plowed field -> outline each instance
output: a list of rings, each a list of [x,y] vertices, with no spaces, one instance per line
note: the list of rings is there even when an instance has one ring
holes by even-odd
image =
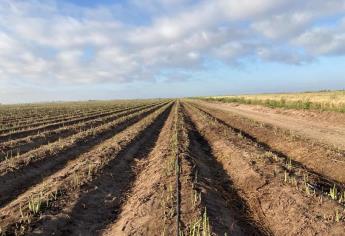
[[[138,101],[45,105],[22,107],[3,107],[0,113],[0,232],[4,235],[191,235],[342,235],[345,231],[345,151],[326,142],[291,132],[285,127],[278,127],[195,100],[138,100]]]

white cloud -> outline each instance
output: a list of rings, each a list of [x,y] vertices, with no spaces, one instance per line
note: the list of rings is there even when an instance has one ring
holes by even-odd
[[[100,6],[95,8],[81,7],[55,0],[47,1],[32,0],[24,1],[0,1],[0,80],[7,81],[19,78],[23,81],[42,83],[72,83],[126,82],[138,80],[153,80],[165,70],[176,71],[176,75],[168,75],[172,78],[180,78],[179,70],[196,71],[203,68],[205,60],[212,59],[223,61],[230,65],[247,58],[253,58],[257,61],[272,61],[281,63],[298,64],[311,61],[322,55],[345,55],[344,40],[345,26],[341,23],[331,26],[327,25],[319,26],[320,22],[339,15],[344,15],[345,0],[307,0],[302,2],[297,0],[217,0],[211,1],[173,0],[149,0],[141,1],[133,0],[124,5]],[[124,19],[125,12],[129,14],[131,5],[151,19],[144,22]]]
[[[306,27],[312,22],[312,18],[309,13],[301,12],[297,12],[293,13],[288,13],[280,15],[274,15],[264,20],[253,23],[252,28],[261,33],[265,36],[269,38],[276,39],[287,39],[300,33],[304,31]]]
[[[308,30],[295,39],[295,43],[301,46],[307,50],[311,54],[315,56],[322,55],[345,55],[345,25],[344,20],[340,24],[335,27],[315,27]]]

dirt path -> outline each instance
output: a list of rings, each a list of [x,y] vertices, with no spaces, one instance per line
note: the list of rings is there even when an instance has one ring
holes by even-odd
[[[298,134],[333,146],[334,145],[339,148],[345,150],[345,114],[330,112],[324,112],[324,113],[309,111],[273,109],[261,106],[218,103],[213,103],[202,101],[197,102],[208,107],[219,109],[237,114],[254,120],[266,123],[286,129],[294,131]]]

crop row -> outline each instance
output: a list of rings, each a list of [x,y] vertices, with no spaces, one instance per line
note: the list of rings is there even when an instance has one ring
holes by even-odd
[[[78,156],[78,159],[69,162],[69,164],[59,171],[50,176],[33,188],[24,193],[1,209],[0,212],[1,221],[0,226],[3,232],[7,231],[19,233],[25,230],[27,225],[36,219],[37,220],[41,212],[46,210],[61,199],[64,201],[69,198],[73,199],[76,196],[69,190],[74,189],[76,192],[82,186],[86,186],[91,182],[96,179],[99,174],[105,167],[109,166],[112,161],[117,158],[121,151],[125,150],[129,144],[137,140],[139,136],[149,130],[153,123],[167,111],[171,104],[167,104],[163,106],[157,106],[155,110],[151,108],[150,112],[141,112],[142,116],[138,119],[130,126],[92,149]],[[129,119],[128,117],[123,119]]]
[[[129,107],[136,105],[142,105],[154,102],[150,100],[139,100],[137,101],[130,101],[99,102],[79,103],[74,103],[50,104],[46,104],[28,105],[26,106],[22,105],[18,105],[4,106],[0,107],[0,128],[4,129],[27,124],[46,121],[63,118],[77,116],[85,116],[92,113],[99,112],[104,112],[108,111],[112,109],[119,109]],[[13,113],[13,109],[17,110],[15,114],[12,118],[8,117]]]
[[[262,225],[263,229],[267,229],[269,234],[275,234],[279,235],[291,229],[294,234],[298,232],[299,227],[308,227],[309,232],[315,232],[327,234],[326,232],[335,232],[340,228],[344,220],[342,202],[337,183],[328,179],[323,176],[309,170],[301,164],[292,161],[281,154],[258,142],[247,134],[234,129],[215,117],[211,114],[204,111],[198,106],[188,104],[189,115],[196,124],[197,128],[210,144],[211,148],[217,159],[226,169],[229,175],[233,180],[233,185],[240,190],[241,194],[249,208],[253,211],[252,216],[258,225]],[[330,181],[328,182],[321,182],[324,184],[324,192],[319,192],[313,188],[315,181]],[[297,228],[293,228],[289,222],[293,222]]]
[[[87,113],[83,113],[79,115],[75,115],[69,116],[70,115],[65,115],[62,117],[52,118],[48,120],[40,121],[29,122],[26,124],[8,128],[1,130],[0,129],[0,134],[5,135],[9,135],[14,134],[21,131],[29,130],[37,128],[43,128],[47,126],[49,127],[52,125],[67,125],[71,123],[76,122],[83,121],[83,119],[92,119],[110,114],[119,111],[129,109],[137,104],[132,104],[131,106],[121,107],[108,108],[108,109],[92,111]]]
[[[153,104],[142,106],[138,106],[131,108],[120,110],[104,116],[95,118],[87,121],[81,121],[75,124],[64,126],[60,128],[49,130],[33,135],[21,138],[13,139],[9,141],[5,142],[0,145],[0,157],[3,160],[9,159],[15,156],[22,154],[40,146],[43,145],[54,142],[59,139],[65,138],[72,135],[87,129],[93,128],[111,121],[122,116],[132,113],[141,109],[148,108],[155,105]]]

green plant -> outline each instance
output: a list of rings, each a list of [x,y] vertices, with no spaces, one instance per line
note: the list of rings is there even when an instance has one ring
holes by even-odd
[[[245,138],[244,137],[242,133],[243,132],[240,132],[236,135],[241,139]]]
[[[80,183],[80,178],[78,174],[76,173],[74,173],[72,180],[72,186],[75,188],[79,187]]]
[[[42,205],[42,198],[43,200],[42,192],[41,194],[36,196],[36,197],[32,195],[32,196],[29,197],[28,206],[29,211],[33,213],[34,214],[36,214],[40,212]]]
[[[207,215],[207,211],[206,206],[204,212],[200,218],[195,220],[193,224],[192,222],[189,227],[188,234],[190,236],[211,236],[211,232],[210,228],[209,219]]]
[[[329,196],[334,200],[337,200],[337,189],[335,185],[334,184],[333,188],[330,188]]]
[[[338,210],[339,209],[336,209],[335,214],[335,221],[338,222],[341,220],[341,215]]]
[[[311,195],[310,189],[308,185],[306,183],[305,187],[305,191],[307,195]]]
[[[205,210],[203,216],[203,236],[207,236],[211,235],[209,221],[209,219],[207,215],[207,210],[205,206]]]
[[[87,178],[90,179],[91,179],[93,170],[93,167],[91,163],[88,164],[88,169]]]
[[[289,158],[286,163],[286,166],[288,170],[291,170],[292,168],[293,167],[291,158]]]
[[[345,200],[345,190],[344,192],[340,194],[339,201],[339,203],[343,203]]]
[[[196,206],[200,201],[201,203],[201,193],[197,192],[199,191],[194,190],[193,189],[191,198],[193,206],[193,207]]]
[[[295,175],[294,175],[290,178],[290,182],[292,185],[297,187],[298,185],[297,184],[297,180]]]

